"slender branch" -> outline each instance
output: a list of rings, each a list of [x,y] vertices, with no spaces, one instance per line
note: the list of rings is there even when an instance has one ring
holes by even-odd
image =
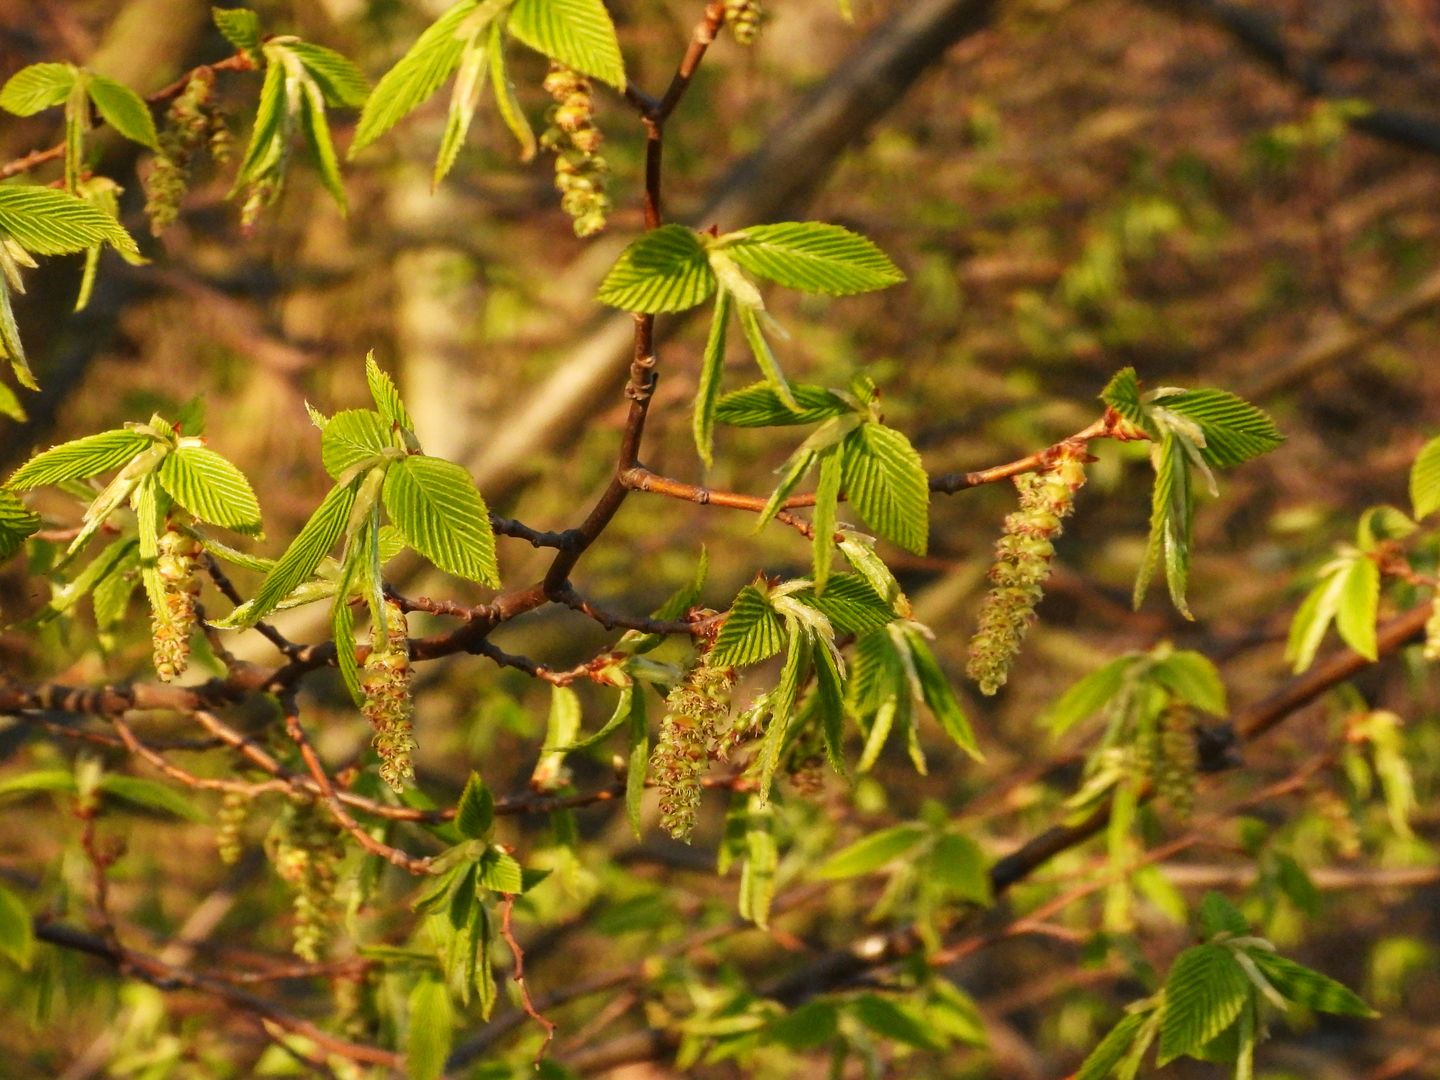
[[[538,1068],[555,1036],[557,1025],[538,1010],[532,998],[524,972],[524,952],[513,932],[512,919],[515,896],[510,894],[502,894],[500,906],[501,914],[501,935],[511,953],[513,960],[512,979],[518,989],[523,1009],[526,1015],[544,1029],[544,1037],[534,1059]]]

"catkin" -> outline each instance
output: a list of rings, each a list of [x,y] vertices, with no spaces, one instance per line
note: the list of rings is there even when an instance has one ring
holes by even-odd
[[[414,777],[412,754],[415,747],[412,722],[411,673],[408,650],[406,617],[402,609],[392,601],[386,601],[386,632],[384,638],[373,641],[360,679],[364,695],[363,713],[374,730],[373,745],[380,759],[379,776],[397,793]]]
[[[666,712],[649,766],[660,791],[661,826],[675,838],[688,840],[695,824],[700,797],[701,779],[716,748],[716,733],[721,720],[728,715],[730,694],[735,682],[735,669],[711,666],[704,655],[666,698]]]
[[[187,668],[190,654],[190,638],[196,623],[196,600],[201,588],[197,575],[198,557],[204,549],[197,540],[170,528],[158,540],[157,570],[162,582],[162,596],[165,610],[151,612],[153,661],[156,672],[161,681],[170,681],[184,673]]]
[[[604,230],[612,204],[606,192],[609,166],[599,151],[604,136],[595,124],[592,89],[589,80],[573,70],[553,62],[543,86],[556,102],[546,113],[547,127],[540,139],[541,146],[555,155],[555,187],[561,194],[561,207],[571,219],[576,236],[585,238]]]
[[[725,24],[738,44],[745,46],[751,46],[756,40],[765,17],[765,13],[761,0],[725,0]]]
[[[336,897],[337,867],[344,854],[339,832],[333,822],[313,801],[291,803],[272,831],[269,846],[272,861],[278,875],[293,891],[292,905],[294,917],[293,950],[297,956],[313,963],[323,958],[338,905]]]

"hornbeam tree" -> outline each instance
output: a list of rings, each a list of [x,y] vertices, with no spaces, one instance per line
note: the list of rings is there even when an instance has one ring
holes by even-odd
[[[1096,215],[1050,289],[1017,292],[1008,313],[1033,367],[937,347],[926,305],[960,321],[956,245],[993,243],[943,178],[913,176],[931,203],[864,192],[834,221],[751,194],[667,214],[665,189],[725,162],[769,79],[812,76],[875,12],[817,2],[465,0],[452,4],[215,7],[203,62],[153,91],[86,64],[44,59],[5,71],[0,106],[50,145],[0,165],[0,403],[14,460],[0,489],[4,669],[0,671],[0,992],[12,1020],[1,1040],[16,1076],[568,1077],[650,1060],[662,1076],[1109,1076],[1294,1075],[1398,1076],[1423,1067],[1435,928],[1410,924],[1434,882],[1435,686],[1440,437],[1359,461],[1366,500],[1348,520],[1254,502],[1260,476],[1292,482],[1327,438],[1383,444],[1378,400],[1361,435],[1274,393],[1295,371],[1225,384],[1154,360],[1162,334],[1134,283],[1148,260],[1204,258],[1226,200],[1178,164]],[[181,294],[182,353],[141,354],[145,392],[83,387],[60,420],[49,401],[75,381],[55,343],[161,288]],[[485,335],[526,307],[525,335],[629,328],[590,419],[559,440],[566,470],[527,437],[560,387],[558,357],[490,355]],[[391,304],[431,289],[411,323],[464,342],[464,360],[427,384],[399,333],[374,329],[385,246],[466,245],[470,197],[495,219],[473,243],[493,296],[481,314],[446,305],[456,265],[420,259],[393,271]],[[908,75],[997,17],[989,3],[934,0],[896,10],[811,98],[816,112],[857,78],[894,100],[879,71],[904,50]],[[1377,111],[1318,82],[1303,89],[1322,98],[1256,142],[1257,171],[1318,185]],[[928,147],[928,170],[985,160],[1004,125],[979,95],[962,106],[966,140]],[[833,183],[901,185],[917,148],[883,132]],[[319,380],[313,353],[275,328],[318,311],[361,328]],[[386,200],[430,222],[426,237],[387,235]],[[286,368],[244,408],[235,399],[252,363]],[[997,452],[988,465],[944,472],[955,440]],[[505,440],[527,447],[499,474],[471,451]],[[314,283],[357,290],[340,306],[291,301]],[[1185,3],[1255,49],[1255,25]],[[1227,518],[1237,484],[1271,532]],[[780,122],[777,143],[811,138],[805,112]],[[275,323],[255,312],[246,289],[276,297]],[[501,391],[472,411],[465,390],[488,380]],[[993,162],[973,191],[1009,183]],[[857,104],[841,146],[870,122]],[[56,8],[73,41],[92,32]],[[1020,21],[1064,18],[1032,3]],[[1001,384],[1013,407],[987,419]]]

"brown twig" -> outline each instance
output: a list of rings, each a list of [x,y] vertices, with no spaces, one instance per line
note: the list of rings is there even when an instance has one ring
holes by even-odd
[[[501,935],[511,953],[513,960],[512,978],[518,989],[525,1014],[544,1029],[544,1037],[534,1059],[537,1066],[543,1060],[556,1032],[556,1024],[543,1015],[535,1006],[524,973],[524,953],[512,930],[512,918],[515,896],[510,894],[502,894],[500,905],[501,915]]]

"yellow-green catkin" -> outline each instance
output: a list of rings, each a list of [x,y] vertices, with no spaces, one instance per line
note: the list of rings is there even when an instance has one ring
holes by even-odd
[[[243,792],[230,791],[224,794],[218,815],[218,827],[216,837],[216,846],[221,862],[227,865],[236,865],[243,852],[243,832],[252,800],[250,796]]]
[[[373,641],[361,675],[361,683],[364,693],[363,713],[374,730],[373,745],[380,759],[380,777],[397,793],[414,777],[412,754],[415,747],[413,736],[413,705],[411,695],[411,674],[405,613],[396,603],[387,600],[385,636]]]
[[[737,43],[746,46],[752,45],[757,38],[762,24],[765,18],[765,13],[761,0],[725,0],[725,23]]]
[[[168,529],[158,540],[157,570],[162,582],[165,610],[151,612],[153,661],[157,675],[162,681],[171,681],[187,670],[190,653],[190,637],[196,625],[196,601],[201,587],[197,574],[198,558],[203,551],[202,545],[193,538],[173,529]]]
[[[555,187],[561,194],[561,208],[570,216],[576,237],[584,238],[594,235],[605,228],[612,205],[606,192],[609,170],[607,161],[599,152],[604,136],[595,124],[592,88],[588,79],[568,67],[553,62],[543,85],[555,102],[546,113],[547,126],[540,139],[541,146],[555,155]]]
[[[180,95],[172,101],[167,111],[165,124],[159,134],[159,149],[145,183],[147,198],[145,209],[153,235],[159,235],[177,219],[181,202],[188,190],[194,156],[203,142],[210,141],[213,155],[217,121],[215,112],[209,107],[214,75],[203,70],[191,78]],[[221,120],[218,130],[226,130]]]
[[[1187,819],[1193,809],[1198,768],[1198,758],[1194,726],[1189,709],[1180,704],[1172,704],[1164,714],[1158,736],[1158,753],[1153,763],[1151,779],[1158,794],[1164,799],[1181,819]]]
[[[716,748],[716,735],[720,722],[728,715],[730,695],[735,682],[734,668],[712,666],[703,654],[699,661],[671,691],[666,700],[666,712],[649,766],[660,792],[661,826],[675,838],[688,840],[695,824],[701,790],[701,779]]]
[[[332,820],[314,801],[291,803],[272,830],[268,847],[277,874],[291,888],[294,919],[293,950],[297,956],[311,962],[322,960],[339,907],[336,897],[337,870],[344,853],[340,832]]]
[[[994,563],[988,576],[993,585],[982,606],[977,631],[970,644],[967,671],[985,695],[995,694],[1006,682],[1011,664],[1032,621],[1050,571],[1054,539],[1062,533],[1062,522],[1073,510],[1075,492],[1085,483],[1085,450],[1078,448],[1062,453],[1045,471],[1019,475],[1013,479],[1020,495],[1020,508],[1005,519],[1003,535],[996,545]]]

